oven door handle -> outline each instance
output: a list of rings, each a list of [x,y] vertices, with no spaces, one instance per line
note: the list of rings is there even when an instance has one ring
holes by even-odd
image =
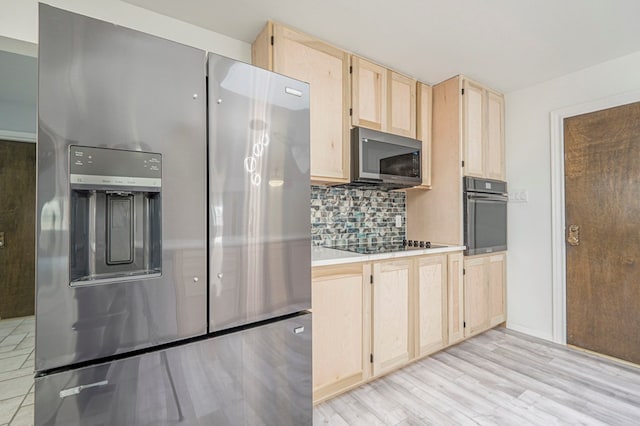
[[[508,200],[508,196],[504,195],[493,194],[471,193],[467,193],[467,196],[466,194],[468,200],[482,200],[486,201],[507,202]]]

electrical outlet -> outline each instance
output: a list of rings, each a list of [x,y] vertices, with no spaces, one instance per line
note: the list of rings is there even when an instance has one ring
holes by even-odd
[[[514,191],[510,191],[508,195],[509,202],[516,203],[524,203],[528,202],[528,191],[526,190],[516,190]]]
[[[402,226],[402,216],[400,215],[396,215],[395,218],[395,225],[397,228],[401,228]]]

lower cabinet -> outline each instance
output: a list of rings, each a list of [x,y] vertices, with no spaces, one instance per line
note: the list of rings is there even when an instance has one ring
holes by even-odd
[[[447,306],[448,293],[447,276],[447,254],[426,256],[415,259],[415,291],[414,296],[416,309],[414,331],[415,329],[415,357],[419,358],[440,350],[447,345],[448,327],[447,315],[448,311]]]
[[[367,263],[319,267],[313,268],[312,298],[313,324],[313,403],[318,403],[372,379],[401,367],[415,359],[426,356],[505,321],[505,253],[467,257],[463,257],[461,251],[448,253],[406,257]],[[463,277],[463,265],[466,273]]]
[[[460,252],[451,254],[448,257],[448,314],[448,344],[452,345],[464,339],[464,296],[463,263],[463,254]]]
[[[370,265],[362,264],[350,264],[342,266],[313,268],[312,296],[313,330],[312,341],[313,401],[317,403],[366,380],[370,370],[370,286],[369,281]]]
[[[406,258],[401,260],[379,262],[373,263],[372,298],[373,305],[372,314],[372,344],[373,350],[371,356],[374,376],[382,374],[407,363],[410,357],[412,344],[410,340],[409,296],[410,280],[409,282],[411,261]]]
[[[502,253],[467,257],[464,261],[464,305],[466,326],[465,331],[465,338],[487,330],[505,321],[505,277],[506,255],[503,251]]]

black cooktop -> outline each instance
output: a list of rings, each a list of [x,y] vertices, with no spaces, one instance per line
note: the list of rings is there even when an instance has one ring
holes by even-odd
[[[357,243],[342,245],[331,246],[331,248],[348,251],[361,254],[371,254],[397,252],[416,250],[422,250],[430,248],[442,248],[448,246],[442,245],[435,245],[427,241],[409,240],[403,240],[402,242],[386,243]]]

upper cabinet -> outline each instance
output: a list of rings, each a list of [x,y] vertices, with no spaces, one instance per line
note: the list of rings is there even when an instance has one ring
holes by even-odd
[[[417,82],[417,109],[416,138],[422,141],[422,156],[421,160],[422,172],[422,184],[418,187],[431,189],[431,169],[432,157],[431,153],[432,129],[432,87],[426,84]]]
[[[388,108],[388,132],[395,134],[412,138],[416,138],[416,80],[397,73],[393,71],[389,71],[388,86],[388,98],[387,102]]]
[[[307,35],[275,23],[269,23],[252,44],[252,60],[255,65],[310,83],[310,124],[311,162],[310,167],[311,181],[319,183],[344,183],[349,181],[349,107],[350,101],[349,54],[341,50]]]
[[[505,180],[504,161],[504,101],[503,96],[473,81],[463,78],[461,92],[463,109],[462,132],[464,160],[464,175],[495,179],[500,180]]]
[[[381,131],[385,131],[387,126],[387,69],[383,67],[356,56],[352,56],[352,113],[351,122],[353,126],[365,127]]]
[[[410,78],[354,55],[352,59],[352,113],[351,122],[353,126],[365,127],[412,138],[416,138],[416,80]]]
[[[463,207],[462,180],[463,176],[473,176],[501,180],[505,180],[504,143],[504,101],[502,95],[462,76],[456,76],[431,87],[432,110],[424,113],[426,118],[419,112],[419,124],[427,122],[429,112],[432,119],[430,149],[430,180],[428,184],[423,180],[423,187],[432,188],[428,191],[407,191],[407,234],[414,238],[449,244],[464,244],[463,231]],[[417,136],[425,143],[424,131]],[[419,108],[425,108],[425,102],[419,102]]]
[[[504,97],[500,94],[487,89],[486,93],[487,99],[486,115],[487,131],[485,171],[486,177],[499,180],[506,180],[505,169],[504,134]]]

